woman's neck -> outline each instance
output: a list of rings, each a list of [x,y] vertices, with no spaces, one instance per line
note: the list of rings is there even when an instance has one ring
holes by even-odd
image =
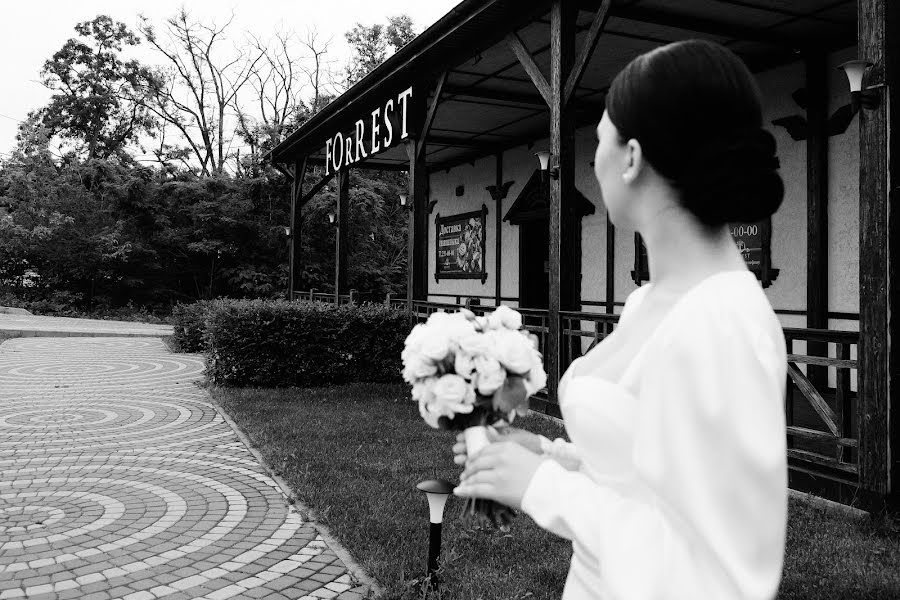
[[[747,268],[726,226],[710,229],[705,227],[688,211],[677,205],[671,205],[647,219],[641,232],[647,249],[649,270],[654,287],[677,292],[685,291],[701,280],[719,271],[738,270]]]

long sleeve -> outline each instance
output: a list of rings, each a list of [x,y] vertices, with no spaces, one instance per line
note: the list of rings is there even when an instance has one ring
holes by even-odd
[[[543,454],[553,459],[561,464],[569,470],[576,470],[580,467],[582,460],[575,445],[561,438],[557,438],[552,441],[543,435],[539,435],[541,450]]]
[[[587,577],[596,573],[596,580],[584,582],[584,589],[601,589],[616,599],[711,598],[767,599],[775,596],[781,572],[786,521],[787,476],[783,408],[786,357],[776,318],[753,304],[746,312],[720,309],[722,302],[690,305],[648,352],[642,367],[633,453],[635,481],[604,481],[588,475],[589,471],[570,472],[551,460],[541,464],[527,490],[521,506],[539,525],[573,542],[576,559],[586,563],[578,572]]]

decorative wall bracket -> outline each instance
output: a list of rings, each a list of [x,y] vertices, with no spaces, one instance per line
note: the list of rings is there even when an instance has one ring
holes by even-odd
[[[498,186],[494,185],[487,186],[486,189],[490,194],[493,200],[498,201],[506,198],[508,193],[509,188],[514,184],[514,181],[505,181],[498,189]]]
[[[829,118],[826,125],[826,132],[829,137],[845,133],[853,119],[854,115],[859,111],[858,107],[854,108],[850,103],[838,108]],[[804,115],[793,115],[773,120],[772,125],[785,128],[793,140],[798,141],[809,139],[809,128],[807,120]],[[807,107],[807,93],[806,88],[800,88],[791,95],[794,100],[802,109]]]

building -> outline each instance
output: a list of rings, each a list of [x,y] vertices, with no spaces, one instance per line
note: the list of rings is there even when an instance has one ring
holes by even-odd
[[[593,130],[603,111],[604,93],[615,74],[634,56],[671,41],[700,37],[723,43],[740,55],[755,74],[765,98],[765,117],[777,139],[786,193],[784,204],[770,222],[734,224],[734,236],[782,320],[789,346],[789,396],[786,403],[792,486],[871,508],[897,501],[900,484],[900,403],[891,374],[899,372],[900,358],[891,343],[898,326],[891,309],[898,294],[898,241],[890,198],[900,174],[900,149],[892,135],[899,106],[893,90],[900,74],[900,4],[886,0],[681,0],[676,3],[663,0],[466,0],[315,116],[274,150],[271,158],[293,174],[294,237],[299,209],[333,176],[339,181],[338,224],[346,223],[348,168],[396,169],[409,172],[410,278],[408,304],[418,315],[464,302],[519,307],[541,338],[550,380],[546,396],[533,399],[533,409],[556,415],[556,381],[569,362],[611,330],[626,296],[648,277],[640,239],[634,232],[616,230],[608,221],[592,171]],[[337,295],[346,291],[346,240],[338,227]],[[851,94],[850,77],[836,66],[859,59],[862,90]],[[305,181],[310,165],[325,166],[323,181]]]

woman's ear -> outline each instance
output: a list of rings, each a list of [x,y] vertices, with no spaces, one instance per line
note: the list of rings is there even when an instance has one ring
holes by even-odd
[[[639,142],[635,139],[629,139],[626,145],[625,152],[625,167],[622,175],[623,181],[627,184],[633,183],[639,176],[643,168],[643,160],[642,149]]]

